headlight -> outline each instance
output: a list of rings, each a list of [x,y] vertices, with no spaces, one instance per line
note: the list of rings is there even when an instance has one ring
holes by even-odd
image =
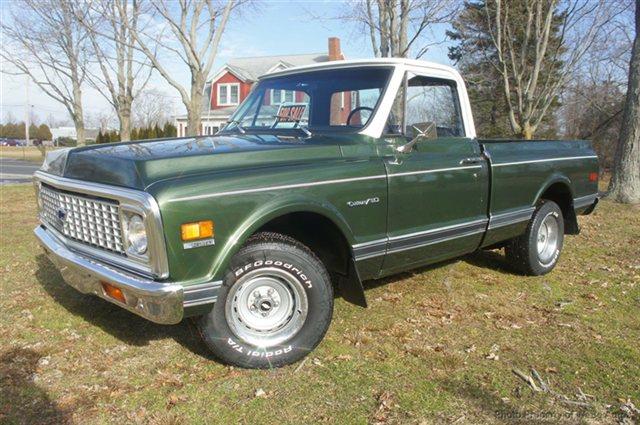
[[[128,247],[127,251],[133,254],[142,255],[147,251],[147,238],[145,225],[142,217],[136,214],[132,214],[129,218],[127,224],[127,237]]]

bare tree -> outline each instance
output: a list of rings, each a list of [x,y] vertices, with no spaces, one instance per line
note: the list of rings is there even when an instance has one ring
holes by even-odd
[[[140,6],[137,0],[96,0],[91,3],[91,13],[80,13],[78,19],[87,28],[96,63],[101,72],[90,74],[88,80],[92,86],[97,89],[114,108],[119,122],[120,141],[130,140],[132,105],[137,94],[144,88],[150,77],[152,70],[147,61],[140,61],[135,56],[134,39],[133,32],[137,31],[140,12]]]
[[[585,55],[599,38],[605,36],[605,31],[613,16],[622,10],[616,3],[605,0],[523,0],[517,4],[503,0],[487,0],[484,7],[492,50],[487,54],[502,80],[503,94],[506,100],[509,122],[513,132],[526,139],[531,139],[560,92]]]
[[[636,0],[635,11],[635,35],[629,67],[627,93],[623,115],[623,122],[614,161],[613,173],[609,187],[609,194],[614,200],[624,203],[640,203],[640,197],[640,0]]]
[[[365,0],[353,3],[350,12],[338,18],[348,21],[357,22],[363,25],[371,44],[373,52],[376,57],[407,57],[412,56],[416,58],[423,56],[432,44],[424,42],[424,37],[434,24],[448,22],[454,15],[456,2],[452,0]]]
[[[148,128],[157,125],[162,126],[169,120],[174,108],[173,99],[163,92],[156,89],[148,89],[141,92],[136,98],[133,104],[133,122],[136,127],[141,128]]]
[[[233,11],[245,1],[241,0],[227,0],[222,3],[211,0],[154,0],[150,5],[150,11],[154,14],[151,22],[143,28],[128,27],[138,46],[166,81],[177,90],[187,111],[187,135],[197,135],[200,130],[204,87],[216,56],[222,35]],[[170,66],[166,58],[177,58],[187,67],[191,77],[189,86],[184,85],[177,80],[174,66]],[[163,29],[168,29],[171,37],[163,37],[162,32],[157,30],[158,21],[164,25]]]
[[[64,106],[73,120],[76,129],[78,145],[85,145],[84,119],[82,101],[82,86],[86,76],[88,35],[84,28],[78,23],[74,9],[79,13],[87,12],[86,3],[76,3],[71,0],[23,0],[14,4],[9,13],[11,18],[1,25],[6,37],[0,55],[6,62],[13,65],[17,73],[26,74],[35,82],[44,93]]]
[[[562,137],[569,139],[590,139],[597,154],[601,168],[609,169],[613,167],[613,162],[617,141],[619,137],[622,120],[622,113],[624,106],[624,90],[619,87],[618,81],[606,80],[594,80],[584,77],[574,79],[561,95],[562,106],[560,107],[558,117],[562,126]]]
[[[17,122],[15,117],[12,111],[8,109],[7,109],[4,114],[4,116],[2,119],[4,124],[14,124]]]
[[[108,131],[116,126],[118,121],[117,117],[113,110],[110,107],[109,109],[99,110],[95,112],[91,113],[91,112],[85,114],[85,121],[88,128],[97,129],[103,132]]]
[[[633,45],[634,9],[631,4],[636,0],[619,0],[627,3],[627,10],[615,17],[607,29],[607,37],[598,40],[585,56],[582,62],[560,94],[559,120],[564,138],[573,139],[590,139],[598,156],[600,167],[607,169],[613,169],[615,152],[621,129],[630,60]]]

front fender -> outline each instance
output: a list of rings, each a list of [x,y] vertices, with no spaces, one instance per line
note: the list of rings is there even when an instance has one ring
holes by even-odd
[[[244,219],[231,236],[222,245],[212,265],[210,276],[221,278],[231,259],[244,243],[259,229],[271,221],[286,214],[301,212],[317,213],[332,221],[338,227],[350,246],[354,244],[352,230],[342,214],[330,202],[314,199],[297,194],[279,196],[255,209]]]

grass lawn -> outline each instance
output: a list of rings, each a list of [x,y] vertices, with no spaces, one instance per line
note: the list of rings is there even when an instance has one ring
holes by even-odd
[[[511,273],[504,264],[501,250],[479,253],[458,260],[366,284],[370,307],[366,310],[337,299],[333,322],[325,339],[304,363],[269,371],[243,370],[222,365],[208,355],[189,320],[174,326],[155,325],[99,299],[79,294],[65,285],[56,269],[45,259],[32,236],[36,206],[31,185],[1,187],[0,310],[0,423],[285,423],[524,423],[539,422],[617,423],[628,400],[640,406],[640,208],[603,201],[592,215],[580,218],[582,234],[565,238],[565,248],[556,271],[544,277],[523,277]],[[554,392],[535,392],[511,371],[516,368],[529,375],[534,367]],[[587,404],[588,408],[566,402],[562,397]]]
[[[37,147],[31,146],[20,147],[10,146],[0,146],[0,157],[7,158],[23,160],[31,162],[42,163],[44,158],[41,152]],[[47,147],[46,150],[47,152],[58,148],[52,147]]]

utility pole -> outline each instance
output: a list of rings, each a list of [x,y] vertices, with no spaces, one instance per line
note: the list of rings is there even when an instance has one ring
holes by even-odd
[[[26,155],[26,146],[28,146],[30,141],[29,133],[30,121],[30,97],[29,80],[29,76],[25,74],[26,85],[25,83],[26,91],[25,117],[25,133],[26,145],[23,149],[23,160]]]
[[[30,85],[29,83],[30,81],[28,76],[24,76],[26,77],[26,83],[25,85],[26,89],[26,93],[25,116],[25,132],[27,145],[29,145],[30,137],[29,133],[30,121]]]

